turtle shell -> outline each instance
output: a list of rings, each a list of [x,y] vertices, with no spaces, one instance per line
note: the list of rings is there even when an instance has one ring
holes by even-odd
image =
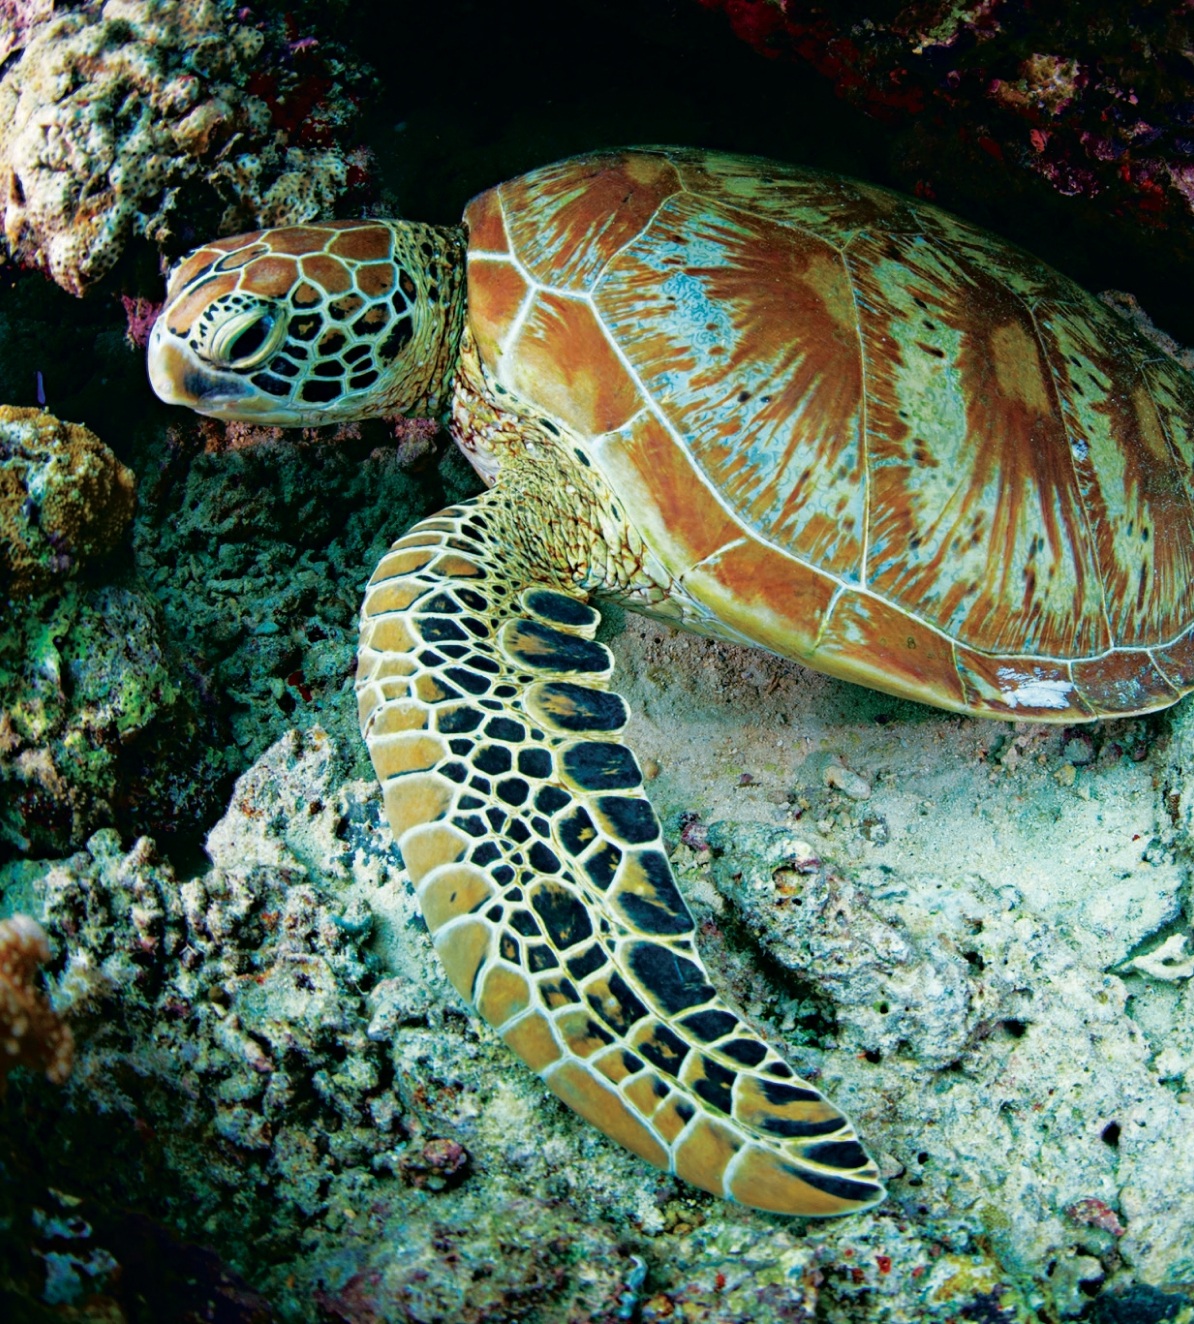
[[[535,171],[479,196],[467,208],[469,322],[484,364],[500,384],[583,440],[629,519],[682,588],[734,634],[835,675],[945,708],[1000,716],[1069,721],[1162,708],[1194,686],[1194,381],[1078,285],[1016,248],[935,208],[876,187],[773,162],[681,149],[635,149],[580,157]]]

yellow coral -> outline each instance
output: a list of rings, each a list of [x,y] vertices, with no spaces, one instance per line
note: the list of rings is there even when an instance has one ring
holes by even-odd
[[[132,516],[135,499],[135,477],[91,431],[79,424],[63,422],[41,409],[0,406],[0,590],[18,596],[46,588],[56,577],[73,569],[79,561],[110,551],[119,543]]]
[[[28,915],[18,915],[0,922],[0,1090],[4,1089],[9,1071],[17,1065],[43,1069],[50,1082],[61,1084],[68,1078],[73,1065],[74,1041],[70,1030],[32,983],[38,967],[50,957],[48,938],[39,924]]]

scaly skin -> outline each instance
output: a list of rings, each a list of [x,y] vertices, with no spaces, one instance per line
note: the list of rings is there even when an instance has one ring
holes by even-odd
[[[620,741],[626,705],[606,689],[614,659],[592,636],[599,617],[526,535],[529,511],[551,529],[551,511],[530,504],[541,489],[525,465],[519,479],[414,526],[380,563],[365,597],[357,684],[362,726],[383,791],[384,805],[445,968],[456,988],[567,1104],[641,1157],[714,1193],[777,1212],[836,1215],[871,1204],[882,1191],[849,1122],[717,996],[693,943],[694,922],[675,883],[636,760]]]
[[[646,1160],[716,1194],[773,1212],[830,1216],[865,1208],[884,1191],[849,1121],[716,995],[693,943],[693,919],[675,883],[636,760],[621,742],[626,705],[607,689],[613,657],[591,638],[599,616],[586,602],[594,592],[706,633],[728,633],[673,582],[584,455],[584,441],[492,383],[464,326],[458,282],[442,269],[443,255],[460,249],[459,235],[373,222],[346,232],[369,261],[343,260],[343,278],[303,254],[327,256],[346,231],[309,226],[221,241],[187,258],[175,275],[150,346],[150,375],[159,396],[215,416],[292,425],[394,412],[426,413],[450,394],[453,436],[492,488],[474,501],[422,521],[397,541],[372,576],[363,611],[357,686],[362,727],[381,783],[385,808],[446,971],[457,989],[568,1105]],[[293,306],[318,271],[335,286],[378,265],[384,247],[392,277],[348,322],[334,317],[337,290]],[[405,278],[419,293],[409,310],[413,328],[397,366],[353,351],[384,346],[397,318],[345,335],[370,310],[391,309]],[[343,395],[312,402],[310,383],[340,382]],[[328,358],[352,367],[335,378],[319,371]]]
[[[396,222],[368,221],[289,227],[220,240],[192,252],[171,270],[165,306],[151,333],[148,363],[152,385],[161,399],[216,417],[295,427],[386,415],[437,416],[446,406],[465,318],[463,229]]]

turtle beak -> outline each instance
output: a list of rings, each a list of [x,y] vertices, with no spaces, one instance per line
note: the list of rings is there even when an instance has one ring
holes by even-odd
[[[161,332],[161,318],[151,330],[147,354],[147,368],[151,385],[156,395],[166,403],[193,407],[194,401],[180,389],[187,375],[184,359],[175,344],[171,343]]]
[[[159,317],[150,334],[147,355],[147,368],[151,385],[156,395],[165,403],[185,407],[204,414],[227,414],[236,401],[246,393],[236,380],[218,376],[197,362],[189,348],[165,329],[165,318]]]

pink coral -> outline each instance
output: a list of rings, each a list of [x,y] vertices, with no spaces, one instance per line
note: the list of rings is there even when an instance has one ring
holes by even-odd
[[[132,297],[121,294],[121,300],[127,319],[125,337],[131,348],[144,349],[147,345],[150,332],[163,306],[162,301],[154,301],[141,296]]]
[[[1075,1223],[1095,1227],[1111,1233],[1117,1237],[1125,1235],[1126,1230],[1115,1211],[1102,1201],[1092,1197],[1087,1197],[1078,1200],[1065,1211]]]
[[[8,1072],[17,1065],[43,1069],[50,1082],[61,1084],[68,1078],[73,1065],[74,1043],[71,1031],[32,983],[38,966],[50,957],[48,938],[39,924],[26,914],[0,922],[0,1090],[4,1089]]]
[[[1122,7],[1011,6],[996,0],[905,0],[889,6],[831,6],[811,0],[697,0],[705,8],[723,11],[734,34],[767,58],[804,61],[830,81],[839,96],[905,134],[900,153],[957,194],[960,179],[973,170],[976,179],[962,190],[981,196],[986,180],[1007,207],[1007,185],[1023,177],[1026,203],[1033,206],[1028,176],[1041,180],[1062,197],[1098,198],[1098,213],[1127,222],[1132,240],[1141,226],[1166,231],[1178,241],[1178,262],[1190,263],[1192,192],[1185,186],[1186,171],[1194,168],[1193,111],[1189,93],[1187,13],[1169,16]],[[992,176],[990,157],[1006,168]]]

